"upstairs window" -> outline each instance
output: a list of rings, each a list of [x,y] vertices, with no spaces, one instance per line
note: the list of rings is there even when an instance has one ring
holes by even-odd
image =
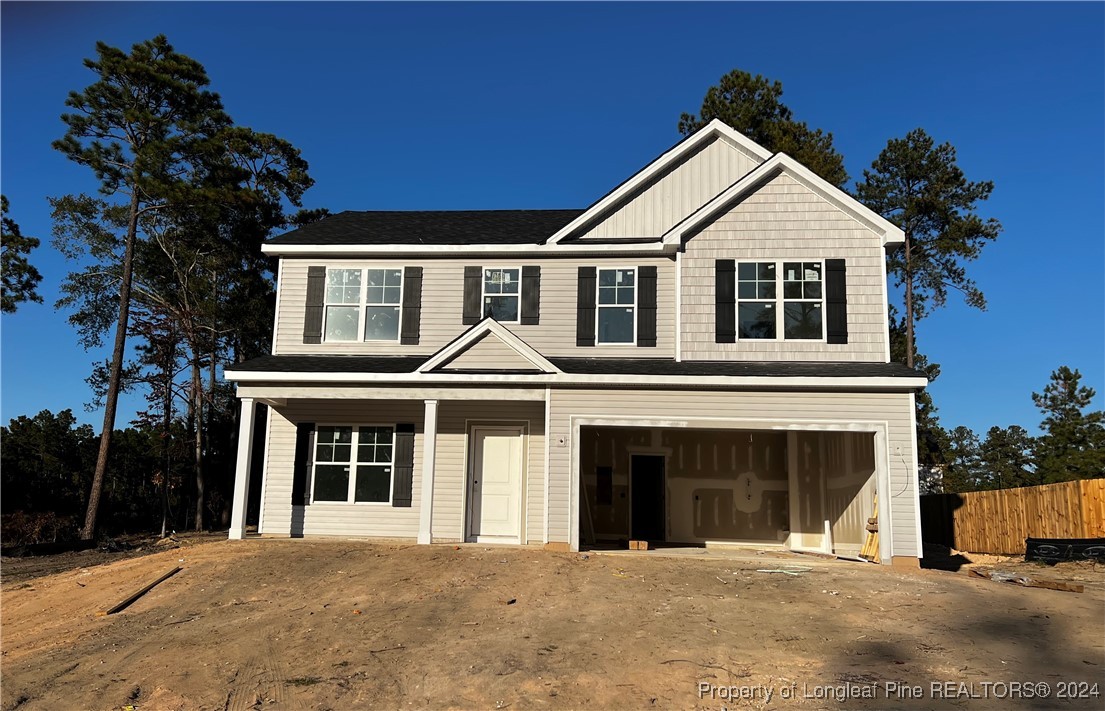
[[[597,344],[634,344],[636,340],[636,289],[634,268],[598,269]]]
[[[395,341],[399,340],[400,310],[402,298],[402,269],[369,268],[365,270],[359,269],[327,268],[324,312],[325,320],[324,333],[326,342]]]
[[[327,341],[342,341],[349,342],[358,340],[359,334],[362,274],[360,269],[327,269],[327,276],[325,302],[325,337]]]
[[[367,276],[365,329],[363,341],[394,341],[399,339],[400,311],[402,288],[402,269],[367,269]]]
[[[783,330],[785,339],[808,339],[817,340],[823,338],[823,309],[822,305],[823,293],[823,271],[821,262],[784,262],[783,267]]]
[[[357,503],[387,503],[391,502],[394,441],[394,428],[389,426],[319,426],[316,431],[313,483],[313,502]]]
[[[739,263],[737,269],[737,331],[739,339],[775,339],[777,331],[776,289],[776,265],[772,261],[758,263]]]
[[[483,282],[483,316],[492,318],[499,322],[514,323],[519,322],[520,280],[520,269],[491,268],[484,269]]]
[[[819,262],[784,262],[780,265],[775,262],[742,262],[737,264],[737,337],[741,340],[820,340],[824,338],[823,311],[823,264]]]

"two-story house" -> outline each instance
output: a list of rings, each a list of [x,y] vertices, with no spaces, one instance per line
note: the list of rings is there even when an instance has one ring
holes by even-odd
[[[238,385],[242,416],[231,538],[244,536],[256,403],[267,404],[259,533],[272,536],[361,536],[436,542],[480,541],[571,549],[630,539],[698,544],[744,543],[856,555],[865,540],[868,518],[879,517],[881,562],[916,565],[921,555],[914,396],[927,382],[921,374],[889,360],[885,251],[903,242],[901,230],[785,155],[772,153],[717,120],[672,148],[586,209],[423,212],[344,212],[269,240],[263,251],[280,258],[273,354],[242,363],[225,374]]]

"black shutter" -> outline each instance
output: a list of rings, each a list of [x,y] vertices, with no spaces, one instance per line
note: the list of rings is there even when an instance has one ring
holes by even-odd
[[[826,333],[827,344],[848,344],[847,315],[846,276],[845,259],[825,259]]]
[[[656,325],[657,315],[657,266],[640,266],[637,270],[637,347],[656,347],[657,331]]]
[[[524,325],[539,325],[540,293],[541,270],[540,266],[523,266],[521,272],[520,323]]]
[[[736,289],[735,260],[715,260],[715,343],[734,343],[736,339]]]
[[[477,324],[482,318],[483,311],[481,302],[482,296],[482,266],[466,266],[464,272],[463,318],[462,323],[466,325]]]
[[[412,507],[415,426],[411,424],[396,424],[395,429],[395,442],[393,462],[394,469],[392,507]]]
[[[307,492],[307,482],[313,459],[313,443],[315,427],[314,423],[298,423],[296,427],[296,438],[291,499],[291,505],[296,506],[305,505],[308,499]]]
[[[577,346],[584,347],[590,347],[595,345],[596,331],[596,267],[578,267],[577,296]]]
[[[401,316],[401,345],[419,345],[422,280],[423,282],[422,267],[405,267],[403,277],[403,286]]]
[[[322,337],[326,271],[326,266],[312,266],[308,268],[303,339],[304,344],[316,344],[321,343]]]

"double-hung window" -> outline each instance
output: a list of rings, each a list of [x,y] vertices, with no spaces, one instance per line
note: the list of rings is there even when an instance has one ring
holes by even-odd
[[[737,302],[736,315],[738,340],[821,340],[824,336],[823,301],[823,266],[821,262],[742,262],[737,264]]]
[[[597,344],[634,344],[636,339],[636,289],[634,268],[598,269]]]
[[[319,426],[316,431],[313,482],[313,502],[366,503],[390,503],[392,491],[394,428],[389,426]]]
[[[520,286],[520,269],[500,268],[485,268],[483,276],[483,316],[492,318],[497,321],[510,323],[519,321]]]
[[[823,338],[823,270],[821,262],[783,262],[783,330],[785,339],[812,339],[817,340]]]
[[[402,269],[367,269],[366,308],[365,326],[363,340],[368,341],[394,341],[399,339],[400,309],[402,288]]]
[[[362,272],[358,269],[328,269],[325,296],[325,336],[327,341],[355,341],[359,339]]]
[[[386,269],[378,268],[360,269],[334,268],[327,270],[325,300],[325,341],[330,342],[382,341],[395,341],[399,339],[400,311],[402,296],[402,269]]]

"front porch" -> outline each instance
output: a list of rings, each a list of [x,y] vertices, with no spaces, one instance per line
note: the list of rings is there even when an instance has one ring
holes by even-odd
[[[242,409],[238,463],[230,538],[244,537],[255,415],[259,402],[268,405],[261,478],[258,531],[263,537],[338,536],[411,540],[421,543],[470,541],[519,544],[545,543],[545,390],[511,390],[386,388],[242,386],[239,390]]]

